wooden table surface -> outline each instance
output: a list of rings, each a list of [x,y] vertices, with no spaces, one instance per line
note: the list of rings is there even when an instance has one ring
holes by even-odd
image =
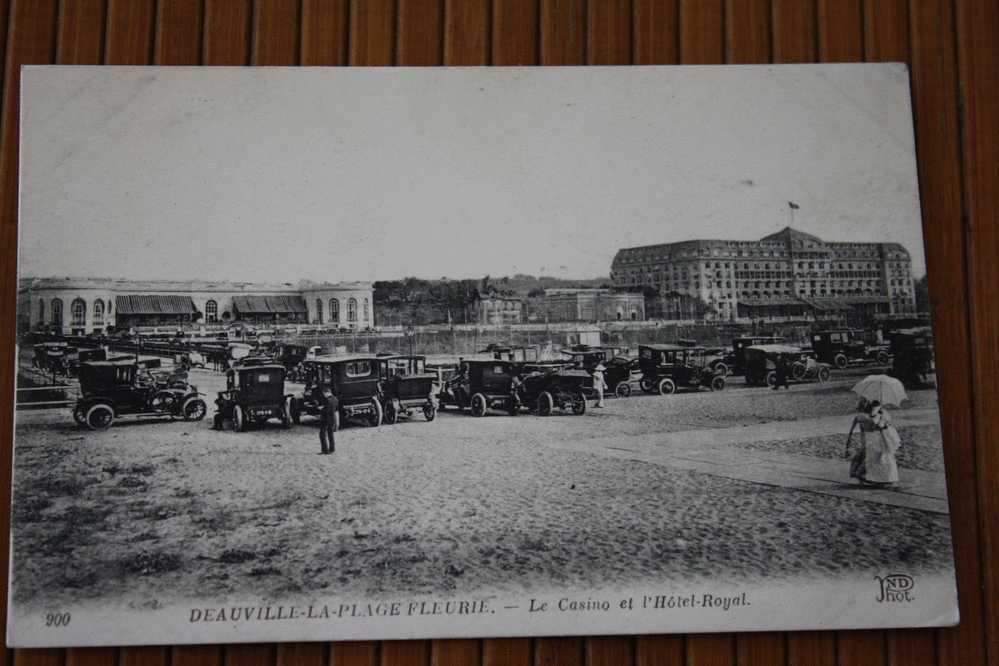
[[[960,627],[943,630],[730,634],[589,638],[429,641],[5,651],[3,659],[25,666],[131,666],[138,664],[185,666],[360,665],[475,664],[843,664],[999,664],[999,436],[999,342],[999,233],[999,1],[991,0],[450,0],[0,0],[0,51],[4,52],[0,157],[0,296],[0,367],[12,368],[15,322],[19,66],[24,64],[237,65],[568,65],[905,61],[911,69],[923,218],[935,326],[944,437],[962,617]],[[12,377],[4,374],[0,391],[4,504],[10,501]],[[9,516],[5,509],[0,528],[0,554],[7,561]],[[65,243],[86,230],[66,229]],[[0,602],[6,607],[6,564]]]

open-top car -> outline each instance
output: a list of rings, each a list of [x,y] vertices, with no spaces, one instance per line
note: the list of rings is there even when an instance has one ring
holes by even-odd
[[[487,358],[461,359],[457,372],[447,382],[443,392],[444,400],[462,410],[469,409],[474,416],[484,416],[490,408],[505,411],[512,416],[518,414],[521,407],[520,397],[516,390],[521,364],[506,360]]]
[[[339,411],[333,427],[339,428],[340,424],[348,420],[355,420],[372,427],[380,426],[383,419],[381,384],[381,359],[374,355],[352,355],[348,356],[322,356],[303,362],[302,366],[305,384],[304,391],[291,401],[291,415],[294,422],[298,423],[303,415],[320,416],[320,407],[314,396],[317,389],[327,389],[338,399]]]
[[[715,391],[725,389],[725,376],[703,365],[703,354],[701,348],[669,344],[639,345],[639,365],[642,371],[641,388],[648,393],[658,392],[663,395],[675,393],[680,388],[698,389],[705,388]]]
[[[402,417],[409,417],[415,409],[421,411],[428,422],[434,420],[437,412],[437,398],[435,391],[439,374],[427,371],[425,355],[393,355],[379,357],[381,368],[381,394],[384,422],[394,424]]]
[[[67,343],[63,342],[43,342],[33,346],[33,352],[32,365],[40,370],[56,374],[67,374],[67,357],[76,350]]]
[[[291,427],[291,395],[285,393],[284,385],[286,374],[284,366],[272,363],[251,361],[237,364],[226,372],[227,380],[226,390],[219,392],[216,401],[217,410],[212,424],[215,429],[221,430],[226,422],[232,423],[233,430],[239,432],[244,430],[251,424],[262,424],[273,418],[279,419],[283,427]]]
[[[196,387],[180,380],[170,381],[156,378],[141,364],[132,359],[127,360],[83,362],[80,367],[79,378],[80,396],[73,408],[73,416],[77,423],[93,430],[101,430],[110,427],[116,418],[123,416],[180,418],[190,421],[202,420],[207,412],[207,407]]]
[[[783,344],[752,345],[745,349],[745,380],[747,384],[757,386],[767,385],[772,386],[777,383],[777,364],[782,361],[788,364],[788,381],[810,381],[827,382],[831,376],[831,365],[816,360],[813,356],[797,346]]]
[[[918,388],[935,384],[935,362],[932,330],[928,327],[917,327],[908,329],[899,329],[892,332],[890,341],[892,356],[892,365],[891,374],[902,381],[910,388]]]
[[[551,415],[556,410],[580,416],[586,412],[586,395],[592,391],[593,381],[591,374],[585,370],[573,367],[567,364],[543,363],[523,364],[519,371],[519,384],[516,388],[520,403],[534,413],[543,416]]]

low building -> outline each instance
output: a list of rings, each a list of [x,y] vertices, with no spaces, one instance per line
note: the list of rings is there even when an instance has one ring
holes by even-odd
[[[518,324],[523,321],[523,301],[518,298],[498,295],[494,293],[483,295],[476,291],[466,305],[466,318],[468,322],[487,325],[503,325]]]
[[[285,323],[330,325],[350,329],[362,329],[374,326],[373,295],[371,283],[329,283],[269,284],[234,282],[102,279],[98,278],[47,277],[21,279],[18,291],[18,326],[20,330],[43,330],[66,334],[85,334],[115,329],[173,326],[181,328],[197,325],[223,325],[236,322],[258,325]]]
[[[545,289],[544,306],[548,321],[555,322],[583,321],[588,322],[629,320],[636,321],[645,319],[645,299],[643,293],[615,292],[610,289],[592,288],[573,289],[568,288]]]

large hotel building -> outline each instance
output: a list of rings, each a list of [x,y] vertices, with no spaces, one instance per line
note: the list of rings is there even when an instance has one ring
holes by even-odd
[[[657,291],[662,304],[680,298],[698,300],[712,317],[723,319],[811,318],[852,312],[867,314],[895,314],[915,312],[915,298],[910,256],[904,247],[896,243],[829,242],[788,227],[757,241],[716,240],[697,240],[621,249],[613,260],[611,275],[614,286],[621,288],[650,287]]]
[[[17,314],[19,330],[43,330],[69,334],[86,334],[105,331],[110,327],[118,329],[157,327],[225,326],[230,324],[277,325],[313,325],[337,329],[362,330],[374,326],[373,297],[372,284],[367,282],[275,284],[186,280],[130,280],[94,278],[47,277],[43,278],[24,278],[19,281]]]

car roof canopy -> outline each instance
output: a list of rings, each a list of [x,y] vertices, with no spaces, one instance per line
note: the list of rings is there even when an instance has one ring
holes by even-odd
[[[769,354],[778,354],[783,353],[794,354],[798,354],[802,352],[801,348],[795,346],[779,344],[767,344],[763,345],[754,345],[746,348],[749,350],[754,350]]]

